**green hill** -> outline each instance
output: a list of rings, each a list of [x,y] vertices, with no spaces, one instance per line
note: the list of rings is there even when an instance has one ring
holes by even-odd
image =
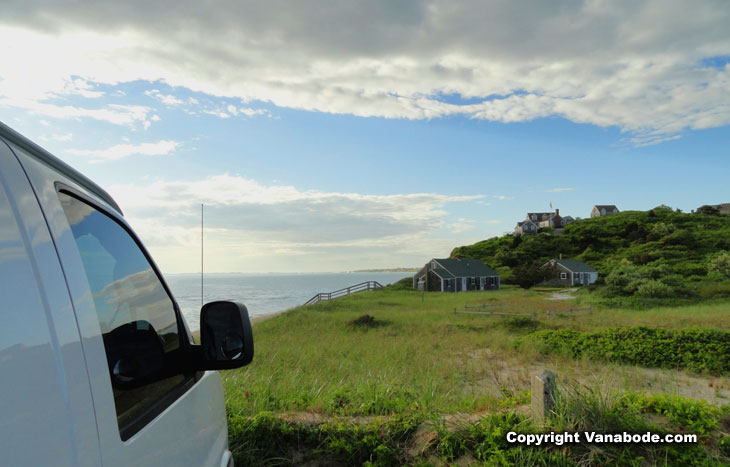
[[[535,235],[494,237],[468,246],[456,247],[450,256],[480,259],[499,271],[505,282],[510,282],[514,268],[530,264],[542,264],[551,258],[563,257],[581,260],[599,271],[599,284],[606,284],[601,293],[607,297],[638,296],[650,298],[691,297],[706,297],[730,295],[730,216],[687,214],[657,208],[650,211],[628,211],[604,217],[575,221],[564,228],[561,236],[546,231]]]

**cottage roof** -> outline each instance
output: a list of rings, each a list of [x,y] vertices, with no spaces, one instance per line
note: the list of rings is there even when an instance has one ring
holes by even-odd
[[[433,272],[443,279],[451,279],[455,277],[455,276],[448,271],[442,268],[437,268],[430,270]]]
[[[518,227],[522,227],[525,224],[529,223],[535,225],[536,225],[533,221],[529,220],[524,220],[526,221],[518,221],[517,224]]]
[[[442,267],[452,274],[452,277],[470,277],[493,276],[498,276],[499,274],[494,270],[479,260],[471,259],[445,258],[447,259],[435,259]]]
[[[526,219],[528,220],[532,220],[532,216],[536,216],[536,221],[541,221],[549,219],[552,215],[556,215],[555,214],[554,212],[550,212],[546,213],[527,213]]]
[[[614,205],[596,205],[593,207],[599,210],[604,209],[607,211],[618,211],[618,208]]]
[[[562,266],[572,272],[592,273],[598,272],[588,265],[582,262],[577,260],[565,259],[560,259],[558,260],[551,260],[550,262],[554,261]]]

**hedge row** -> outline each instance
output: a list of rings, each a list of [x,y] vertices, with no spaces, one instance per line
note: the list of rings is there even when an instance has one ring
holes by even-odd
[[[561,353],[572,358],[588,358],[603,361],[631,364],[646,367],[669,368],[683,368],[698,372],[706,372],[714,374],[723,374],[730,373],[730,332],[707,329],[694,329],[672,330],[643,327],[610,328],[599,332],[581,332],[570,330],[545,330],[536,332],[525,337],[539,345],[544,353]]]

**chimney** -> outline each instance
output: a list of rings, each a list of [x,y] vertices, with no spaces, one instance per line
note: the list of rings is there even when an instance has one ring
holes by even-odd
[[[555,208],[557,209],[555,211],[557,216],[559,216],[559,209]]]

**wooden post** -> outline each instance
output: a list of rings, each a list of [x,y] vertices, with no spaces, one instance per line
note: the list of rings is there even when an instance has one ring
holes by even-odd
[[[555,406],[555,374],[548,370],[544,370],[541,374],[535,375],[532,380],[531,403],[533,418],[538,424],[543,424]]]

